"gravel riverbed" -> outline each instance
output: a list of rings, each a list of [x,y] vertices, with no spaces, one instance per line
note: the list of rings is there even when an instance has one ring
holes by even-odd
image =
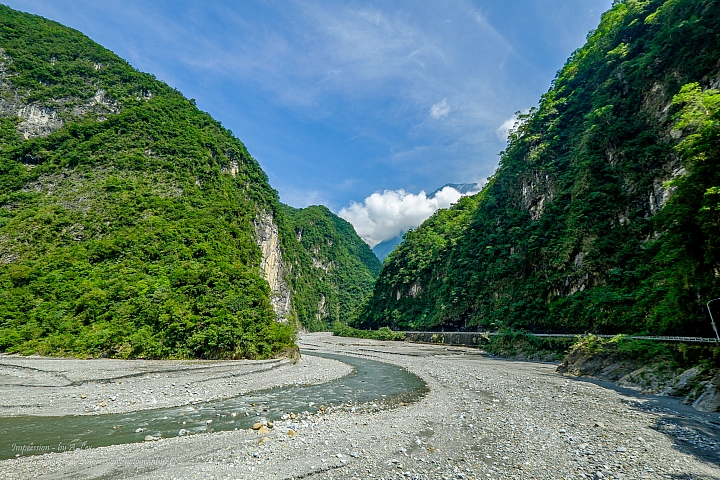
[[[94,359],[90,360],[2,355],[0,359],[0,416],[38,415],[45,416],[123,413],[140,410],[195,404],[235,396],[252,391],[280,386],[324,383],[347,374],[353,369],[346,364],[323,358],[309,356],[296,365],[286,359],[255,361],[239,360],[217,361],[169,361]]]
[[[666,404],[619,392],[555,373],[556,365],[496,359],[467,348],[341,338],[321,333],[301,337],[301,350],[361,356],[402,366],[425,380],[430,392],[414,403],[382,402],[360,405],[330,406],[314,412],[289,412],[271,427],[169,438],[147,442],[18,458],[0,462],[0,478],[189,478],[446,479],[656,479],[665,478],[720,479],[720,443],[715,416],[673,412]],[[334,363],[312,363],[326,360],[304,354],[301,366],[286,366],[292,372],[332,367],[334,378],[343,372]],[[259,374],[268,386],[281,367]],[[8,400],[3,390],[2,403],[10,409]]]

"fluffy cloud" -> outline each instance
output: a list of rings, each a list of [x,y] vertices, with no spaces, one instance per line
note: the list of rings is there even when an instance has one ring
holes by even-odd
[[[435,104],[431,106],[430,113],[433,118],[439,119],[448,115],[450,111],[450,107],[447,103],[447,99],[443,99],[442,101]]]
[[[516,113],[506,120],[503,123],[496,131],[496,135],[503,140],[507,140],[509,135],[511,131],[515,131],[523,123],[518,116],[518,113],[525,115],[531,110],[527,109]]]
[[[447,186],[430,197],[422,190],[418,195],[401,190],[389,190],[374,193],[365,199],[362,203],[352,202],[349,207],[342,208],[338,215],[352,224],[360,237],[372,247],[385,240],[393,238],[405,231],[418,226],[440,208],[447,208],[458,201],[463,195],[454,188]]]
[[[509,118],[503,122],[503,124],[495,131],[499,139],[507,140],[510,130],[513,129],[518,119],[517,115],[515,114]]]

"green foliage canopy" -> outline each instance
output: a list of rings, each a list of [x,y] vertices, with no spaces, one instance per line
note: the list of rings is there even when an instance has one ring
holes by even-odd
[[[176,91],[137,70],[79,33],[41,18],[0,7],[0,44],[3,67],[1,94],[5,107],[0,118],[0,350],[8,352],[143,357],[264,358],[295,344],[293,327],[276,322],[269,300],[269,289],[259,270],[260,253],[253,237],[252,221],[257,212],[281,208],[261,168],[232,134]],[[48,109],[62,121],[51,134],[21,136],[17,106]]]
[[[348,317],[369,294],[382,265],[367,244],[361,240],[351,224],[335,215],[323,206],[311,206],[301,210],[284,205],[284,213],[292,230],[292,234],[298,241],[302,247],[295,261],[295,277],[297,296],[296,307],[301,324],[309,330],[327,330],[337,321],[347,321]]]

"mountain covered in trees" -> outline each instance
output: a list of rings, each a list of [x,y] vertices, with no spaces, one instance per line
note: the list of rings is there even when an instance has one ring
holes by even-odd
[[[296,239],[302,247],[303,257],[302,261],[297,263],[297,268],[304,269],[299,280],[313,282],[307,289],[313,294],[302,296],[296,303],[296,309],[305,320],[302,325],[312,330],[323,330],[337,321],[346,321],[348,313],[355,311],[360,304],[372,291],[374,281],[383,266],[366,243],[359,237],[350,223],[342,219],[323,206],[311,206],[300,210],[284,205],[284,213],[292,227]]]
[[[293,210],[282,205],[261,168],[238,139],[173,88],[142,72],[76,31],[48,20],[0,6],[0,352],[148,357],[265,358],[294,345],[295,328],[323,328],[343,309],[352,307],[356,293],[368,291],[380,266],[370,251],[344,222],[324,209]]]
[[[406,237],[386,261],[371,297],[364,303],[353,323],[364,328],[472,330],[513,328],[539,332],[653,333],[713,336],[705,302],[720,295],[720,2],[713,0],[617,0],[581,48],[573,53],[535,109],[519,117],[495,174],[479,194],[461,200],[449,210],[440,211]]]

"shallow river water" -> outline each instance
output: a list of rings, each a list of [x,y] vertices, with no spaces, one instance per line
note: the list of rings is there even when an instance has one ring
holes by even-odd
[[[85,415],[52,417],[44,416],[0,417],[0,460],[22,455],[38,454],[144,441],[147,435],[158,437],[174,437],[183,429],[188,434],[249,428],[256,422],[264,420],[278,420],[284,413],[314,411],[322,406],[392,400],[402,396],[404,400],[411,400],[423,394],[427,387],[420,378],[397,366],[367,359],[338,355],[312,353],[318,356],[334,359],[352,365],[355,370],[348,375],[327,383],[316,385],[279,387],[206,403],[120,414]]]

